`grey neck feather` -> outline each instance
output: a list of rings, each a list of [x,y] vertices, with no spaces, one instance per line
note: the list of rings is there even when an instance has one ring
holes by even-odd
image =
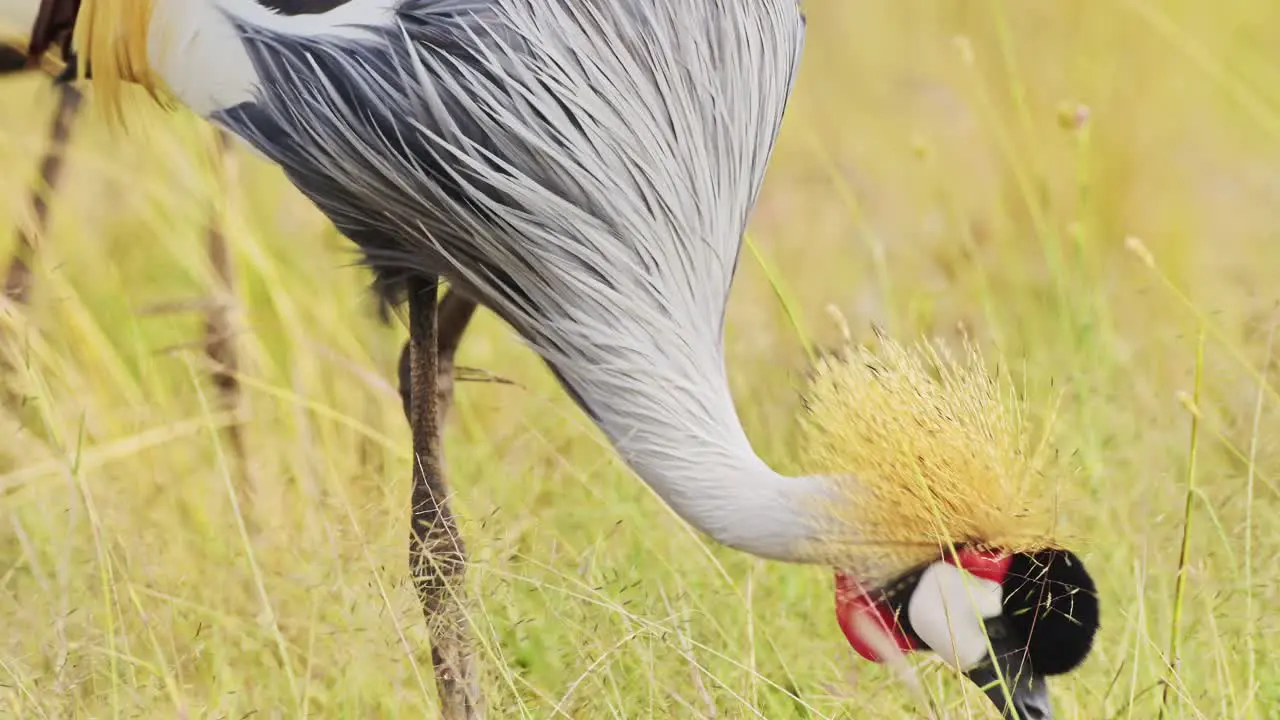
[[[680,516],[726,545],[769,558],[800,561],[814,530],[807,502],[825,486],[822,478],[782,478],[757,458],[742,431],[725,378],[722,338],[725,307],[746,222],[761,183],[795,75],[805,27],[795,0],[405,0],[390,20],[361,33],[293,34],[231,18],[259,76],[257,100],[215,113],[216,119],[278,164],[361,249],[388,288],[415,273],[442,274],[509,322],[549,363],[629,464]]]

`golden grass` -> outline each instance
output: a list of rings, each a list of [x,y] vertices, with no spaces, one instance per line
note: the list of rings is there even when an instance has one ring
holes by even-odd
[[[751,231],[770,273],[745,253],[729,316],[728,351],[738,404],[760,453],[780,467],[799,470],[799,396],[808,362],[796,323],[819,351],[841,341],[824,308],[836,304],[861,342],[876,323],[901,341],[925,334],[956,340],[961,325],[1036,398],[1062,394],[1052,443],[1062,451],[1059,507],[1104,595],[1100,646],[1082,670],[1053,684],[1059,718],[1155,718],[1169,676],[1168,718],[1270,717],[1280,700],[1280,663],[1270,649],[1279,628],[1280,556],[1276,390],[1267,380],[1280,264],[1275,216],[1280,194],[1280,6],[1244,0],[1045,3],[811,0],[809,54]],[[199,317],[143,315],[146,305],[207,294],[218,282],[201,245],[213,185],[205,166],[211,134],[188,116],[144,112],[147,134],[111,135],[91,112],[78,128],[28,312],[0,311],[5,356],[18,368],[3,380],[25,398],[0,409],[0,716],[33,717],[419,717],[434,707],[419,612],[406,576],[408,437],[392,381],[403,330],[376,324],[352,252],[274,171],[247,156],[227,219],[240,285],[249,460],[260,483],[250,519],[238,516],[228,490],[239,481],[223,450],[198,351],[177,349],[199,339]],[[516,383],[462,383],[446,439],[447,462],[475,565],[469,578],[496,717],[919,717],[919,707],[889,669],[856,661],[833,620],[830,571],[755,561],[698,539],[622,468],[544,370],[491,316],[482,313],[458,360]],[[54,94],[33,78],[0,86],[0,227],[21,221]],[[1206,330],[1196,468],[1180,615],[1178,672],[1168,670],[1186,497],[1191,394],[1201,325]],[[983,697],[925,665],[923,688],[948,717],[994,717]],[[784,284],[790,320],[767,276]]]

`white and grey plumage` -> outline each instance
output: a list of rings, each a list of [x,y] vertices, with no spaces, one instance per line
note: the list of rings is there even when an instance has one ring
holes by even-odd
[[[386,295],[399,297],[406,276],[442,276],[503,318],[539,353],[636,472],[684,519],[728,546],[773,559],[807,561],[818,531],[813,514],[822,479],[780,477],[755,455],[738,420],[726,377],[722,338],[726,304],[745,225],[757,194],[795,77],[805,22],[794,0],[351,0],[325,13],[285,16],[251,0],[154,0],[148,49],[150,66],[182,103],[236,134],[276,165],[362,250]],[[17,24],[34,15],[35,0],[0,0],[0,9]]]
[[[804,22],[794,0],[727,1],[410,0],[396,3],[364,2],[387,9],[389,22],[303,35],[227,11],[235,33],[243,39],[244,58],[221,58],[223,63],[249,62],[251,85],[210,98],[205,112],[277,164],[365,253],[387,286],[414,272],[443,275],[504,318],[539,352],[638,474],[682,517],[724,544],[769,558],[801,560],[816,530],[808,504],[821,481],[779,477],[756,456],[741,429],[729,390],[721,339],[725,308],[745,223],[755,199],[795,76]],[[354,15],[359,0],[342,7]]]
[[[284,17],[251,0],[153,0],[147,54],[151,68],[183,103],[233,132],[282,169],[364,253],[383,291],[394,299],[412,278],[442,276],[502,317],[543,357],[636,473],[685,520],[725,545],[768,558],[797,562],[833,562],[830,548],[870,541],[839,507],[864,493],[853,476],[782,477],[757,457],[743,432],[727,383],[723,342],[724,313],[743,235],[797,74],[805,21],[795,0],[352,0],[325,12]],[[882,601],[845,587],[841,617],[901,610],[911,626],[897,640],[905,650],[925,645],[984,681],[991,672],[983,626],[1008,614],[1017,572],[1030,573],[1031,555],[1005,556],[994,564],[979,552],[913,573]],[[1013,691],[1018,716],[1048,718],[1044,683],[1033,671]],[[1071,646],[1055,667],[1073,666],[1088,652],[1097,617],[1078,637],[1056,636],[1045,649]],[[858,651],[871,656],[854,622],[844,627]]]

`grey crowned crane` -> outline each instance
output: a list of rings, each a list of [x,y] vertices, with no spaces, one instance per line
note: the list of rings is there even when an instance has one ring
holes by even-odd
[[[756,456],[743,430],[727,382],[722,334],[728,295],[747,218],[759,190],[798,68],[806,22],[795,0],[360,0],[284,4],[240,0],[48,0],[35,25],[37,50],[50,17],[75,20],[74,47],[102,102],[119,103],[122,83],[140,83],[162,100],[174,99],[236,135],[282,170],[363,253],[385,298],[410,304],[410,401],[417,454],[414,543],[453,530],[439,482],[436,395],[436,286],[439,278],[500,316],[537,351],[626,462],[679,516],[721,544],[767,559],[835,567],[837,619],[854,650],[870,660],[926,649],[979,684],[1008,718],[1051,718],[1046,677],[1071,671],[1086,658],[1099,625],[1098,597],[1080,559],[1053,539],[1042,506],[1046,494],[1020,417],[980,363],[961,363],[935,351],[920,358],[885,340],[886,355],[854,350],[822,361],[808,391],[807,452],[816,474],[785,478]],[[470,670],[447,660],[436,664],[443,692]],[[437,629],[436,650],[461,640],[456,629]],[[440,595],[420,584],[429,617]],[[447,559],[460,564],[460,543]]]

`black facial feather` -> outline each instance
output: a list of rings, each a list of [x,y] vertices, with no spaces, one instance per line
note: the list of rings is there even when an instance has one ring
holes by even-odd
[[[1045,675],[1057,675],[1067,673],[1079,666],[1089,654],[1100,623],[1100,606],[1095,584],[1076,555],[1066,550],[1047,550],[1032,554],[1014,554],[1004,586],[1004,613],[1015,629],[1027,642],[1029,660],[1036,672]]]

